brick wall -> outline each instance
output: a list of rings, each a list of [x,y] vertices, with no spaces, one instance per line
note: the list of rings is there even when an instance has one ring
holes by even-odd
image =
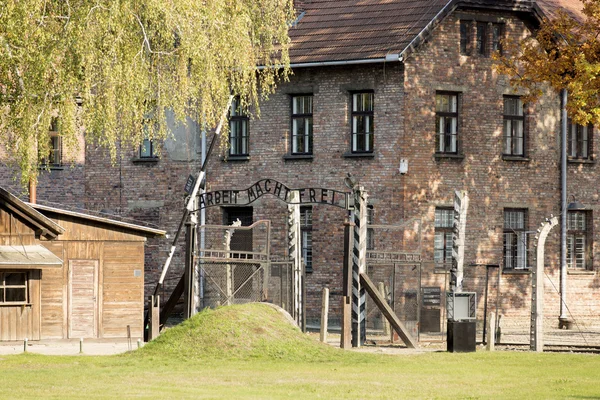
[[[470,199],[467,221],[465,257],[465,290],[478,292],[479,315],[482,316],[485,281],[485,264],[503,264],[503,209],[508,208],[524,208],[528,210],[528,230],[535,231],[546,217],[560,214],[560,106],[558,94],[550,91],[537,103],[526,105],[526,158],[522,161],[503,159],[503,95],[519,95],[518,90],[511,88],[506,78],[493,72],[491,58],[479,55],[464,56],[459,54],[459,19],[491,20],[499,15],[455,13],[438,26],[430,40],[406,61],[405,91],[406,97],[404,140],[399,152],[409,160],[409,173],[404,177],[406,217],[421,216],[424,222],[424,256],[431,258],[433,254],[434,211],[437,206],[452,206],[454,189],[468,191]],[[439,90],[459,93],[459,134],[463,158],[439,158],[435,156],[435,95]],[[599,283],[597,275],[598,259],[594,246],[594,271],[578,274],[572,271],[568,276],[567,293],[568,306],[575,316],[596,317],[590,310],[600,306],[600,296],[594,293]],[[527,319],[530,305],[531,277],[529,273],[511,274],[506,271],[502,274],[500,288],[501,302],[500,313],[507,317]],[[598,173],[596,163],[569,163],[568,192],[592,210],[597,222],[598,191],[593,182]],[[546,315],[559,316],[559,299],[560,229],[559,225],[551,231],[546,244]],[[525,31],[523,23],[515,18],[505,18],[505,33],[512,39],[519,39]],[[594,242],[599,239],[595,232]]]

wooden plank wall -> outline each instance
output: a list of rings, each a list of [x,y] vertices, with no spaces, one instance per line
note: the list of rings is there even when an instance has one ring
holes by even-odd
[[[103,227],[100,223],[95,223],[91,221],[84,221],[65,215],[53,216],[51,219],[65,229],[64,233],[60,235],[59,240],[64,241],[69,241],[73,240],[82,241],[146,241],[145,237],[138,235],[132,234],[124,229],[114,226],[107,228]]]
[[[25,305],[5,306],[0,306],[0,340],[7,341],[23,340],[27,338],[31,340],[40,340],[40,270],[33,270],[28,273],[29,295],[29,304]]]
[[[47,268],[42,271],[41,292],[41,333],[43,339],[59,339],[67,337],[67,307],[67,262],[63,262],[63,267],[59,268]],[[54,242],[44,242],[43,245],[59,258],[65,260],[64,242],[52,241]]]
[[[130,325],[132,337],[142,337],[143,332],[144,282],[144,242],[106,242],[104,247],[103,262],[103,269],[102,322],[102,332],[104,338],[121,337],[127,337],[127,325]],[[134,276],[137,269],[139,276]]]
[[[33,230],[20,221],[5,209],[0,208],[0,245],[30,245],[36,243],[35,236]]]

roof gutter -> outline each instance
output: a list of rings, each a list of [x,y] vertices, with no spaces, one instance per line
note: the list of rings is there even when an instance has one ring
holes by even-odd
[[[294,63],[290,64],[290,68],[294,69],[295,68],[320,67],[327,66],[344,66],[349,65],[372,64],[391,62],[403,62],[402,58],[399,54],[395,53],[390,53],[384,57],[368,59],[345,60],[335,61],[312,62],[302,63]],[[259,70],[263,70],[267,68],[283,68],[283,65],[278,65],[274,66],[258,66],[257,69]]]

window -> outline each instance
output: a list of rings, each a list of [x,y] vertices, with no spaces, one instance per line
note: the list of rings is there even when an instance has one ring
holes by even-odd
[[[301,235],[302,257],[305,264],[306,272],[313,272],[312,255],[312,207],[308,206],[304,206],[300,208],[300,223]]]
[[[232,103],[229,119],[230,135],[230,141],[229,156],[246,156],[249,154],[248,117],[244,113],[242,109],[240,100],[239,98],[235,98]]]
[[[374,222],[374,209],[373,205],[368,204],[370,205],[367,205],[367,233],[366,242],[367,240],[366,249],[369,250],[374,250],[375,248],[375,240],[374,229],[368,226],[373,224]]]
[[[500,55],[502,55],[502,41],[504,33],[504,28],[502,24],[492,24],[492,51],[495,52],[499,52]]]
[[[527,222],[527,211],[518,209],[505,209],[504,214],[504,269],[524,269],[528,268],[528,261],[527,257],[528,243],[526,228]]]
[[[569,211],[567,215],[567,264],[569,268],[584,269],[591,269],[592,265],[591,260],[591,228],[591,222],[590,213],[586,211]]]
[[[374,93],[370,92],[352,93],[352,153],[368,153],[373,151],[374,133]]]
[[[519,97],[505,96],[504,99],[504,147],[503,154],[511,156],[524,156],[524,118],[523,105],[522,101]]]
[[[27,303],[27,276],[26,272],[0,272],[0,303],[14,303],[23,304]]]
[[[593,128],[590,124],[588,127],[572,123],[569,119],[568,126],[568,156],[572,159],[589,160],[591,157],[591,151],[593,132]]]
[[[49,151],[47,155],[41,158],[41,165],[52,168],[55,167],[60,167],[63,165],[62,152],[62,138],[58,131],[58,120],[53,118],[51,125],[49,133]]]
[[[435,228],[434,243],[434,261],[436,265],[445,264],[450,264],[452,261],[452,245],[454,210],[453,208],[436,208],[435,213],[435,220],[434,224]]]
[[[478,54],[482,55],[487,56],[488,52],[487,51],[487,23],[483,22],[477,22],[476,43],[476,50]]]
[[[460,21],[460,53],[463,55],[471,55],[471,21]]]
[[[436,153],[444,153],[457,154],[458,118],[458,95],[454,93],[438,93],[436,96],[436,126],[437,130],[436,139]]]
[[[292,97],[292,154],[312,154],[313,148],[313,95],[299,95]]]
[[[151,139],[145,138],[140,146],[139,151],[139,158],[155,158],[157,157],[154,143]]]

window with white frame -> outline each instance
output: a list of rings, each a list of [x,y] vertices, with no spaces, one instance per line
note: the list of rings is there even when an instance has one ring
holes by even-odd
[[[374,138],[374,92],[360,92],[352,94],[352,153],[369,153],[373,152]]]
[[[312,154],[313,150],[313,95],[294,95],[292,98],[292,133],[291,154]]]
[[[302,206],[300,209],[300,223],[301,235],[302,257],[305,264],[306,272],[313,272],[312,253],[312,206]]]
[[[504,96],[504,144],[503,155],[523,157],[525,154],[525,144],[524,113],[522,100],[518,97],[512,96]]]
[[[504,261],[504,269],[511,270],[524,269],[528,268],[528,240],[526,228],[527,224],[527,210],[523,209],[504,209],[504,243],[503,247]]]
[[[436,96],[436,153],[447,154],[457,154],[458,150],[458,93],[448,93],[438,92]]]
[[[567,264],[569,268],[580,269],[591,269],[592,265],[591,260],[591,220],[589,211],[568,211],[567,216]]]
[[[588,160],[591,159],[591,154],[593,131],[593,125],[584,126],[576,124],[569,120],[568,123],[568,155],[570,159]]]
[[[4,271],[0,273],[0,303],[25,304],[27,303],[27,272],[20,272]]]
[[[243,111],[239,97],[236,97],[232,102],[229,118],[230,136],[229,145],[230,143],[229,154],[231,156],[247,156],[249,153],[249,143],[248,124],[249,118]]]
[[[440,266],[452,264],[452,246],[454,210],[453,208],[436,208],[435,213],[435,220],[434,225],[435,229],[434,240],[434,263]]]

